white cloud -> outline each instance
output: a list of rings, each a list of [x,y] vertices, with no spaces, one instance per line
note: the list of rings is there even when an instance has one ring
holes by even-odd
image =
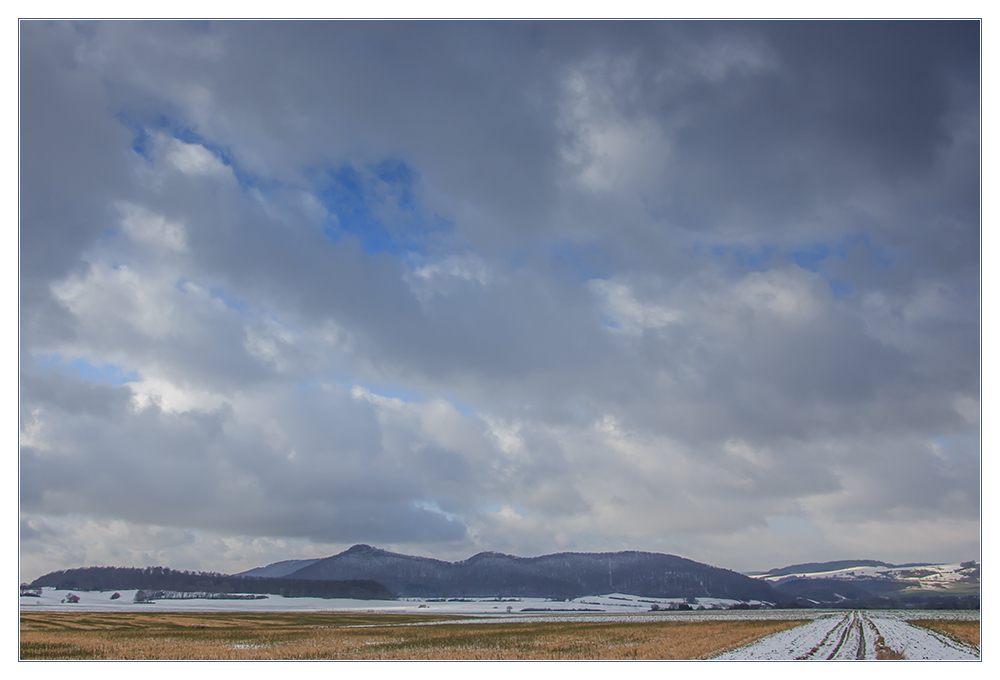
[[[347,545],[316,543],[290,537],[267,538],[252,536],[229,535],[130,522],[117,519],[95,519],[78,516],[56,516],[21,513],[22,543],[19,580],[28,582],[52,570],[94,566],[113,566],[134,567],[159,566],[182,570],[236,573],[285,559],[307,559],[325,557],[345,549]]]
[[[747,37],[735,40],[729,39],[718,39],[691,47],[686,65],[689,71],[709,81],[717,82],[731,76],[743,76],[781,68],[775,56],[763,41]]]
[[[656,304],[642,303],[636,299],[630,287],[625,284],[609,280],[595,279],[588,282],[589,287],[600,301],[605,312],[617,325],[621,332],[634,335],[648,329],[659,329],[680,321],[682,317],[680,311]]]
[[[634,190],[636,186],[643,188],[655,181],[656,175],[670,161],[671,145],[664,131],[664,121],[641,115],[626,115],[622,105],[640,85],[633,80],[635,65],[629,61],[609,62],[601,60],[570,72],[563,81],[562,108],[559,124],[565,140],[560,151],[562,160],[569,168],[576,182],[586,190],[602,193]]]
[[[124,203],[119,203],[118,207],[123,216],[121,223],[123,230],[133,240],[148,246],[182,252],[187,250],[187,241],[186,232],[183,224],[167,220],[163,215],[158,215],[141,206]]]
[[[185,143],[175,139],[170,139],[166,159],[183,173],[189,175],[214,175],[224,177],[232,177],[232,171],[217,156],[200,144],[193,144]]]
[[[482,548],[529,554],[557,550],[656,549],[745,569],[860,554],[886,560],[923,559],[976,544],[979,471],[978,123],[978,52],[960,24],[898,25],[880,41],[853,42],[851,61],[836,52],[853,26],[644,22],[476,25],[93,23],[26,22],[22,28],[21,348],[30,356],[80,357],[139,375],[126,385],[109,385],[42,362],[22,362],[21,508],[39,536],[21,543],[25,562],[42,571],[88,560],[230,570],[286,558],[331,554],[355,541],[460,559]],[[412,253],[366,252],[350,234],[387,226]],[[816,244],[830,251],[811,271],[795,266],[793,251]],[[345,167],[355,168],[371,186],[334,182]],[[193,130],[204,143],[182,143],[169,130]],[[756,272],[738,253],[767,253]],[[241,187],[234,167],[261,179]],[[323,63],[324,87],[316,88],[314,65]],[[888,44],[902,67],[882,60]],[[882,540],[896,529],[911,542]],[[399,59],[421,54],[421,69]],[[913,31],[942,31],[932,42]]]
[[[435,259],[429,259],[410,253],[409,258],[415,262],[412,272],[408,272],[405,278],[411,290],[421,302],[425,303],[437,295],[449,295],[457,293],[464,285],[473,282],[485,287],[492,282],[494,276],[491,268],[484,258],[471,253],[457,254]]]
[[[754,272],[749,274],[734,287],[733,294],[737,301],[753,310],[798,323],[804,323],[816,318],[825,311],[826,305],[818,293],[819,287],[816,275],[790,271],[770,270],[765,272]]]
[[[190,386],[177,384],[154,369],[146,369],[140,379],[129,383],[136,408],[141,410],[153,406],[169,411],[182,412],[197,410],[213,410],[228,403],[226,396],[208,390]]]
[[[287,371],[292,365],[292,359],[286,355],[298,344],[297,334],[273,319],[266,319],[255,326],[247,327],[244,347],[248,353],[265,363],[270,364],[276,371],[281,372]]]
[[[52,286],[53,294],[76,318],[85,331],[112,340],[109,336],[121,332],[162,340],[172,336],[181,335],[187,330],[183,310],[178,305],[180,295],[169,281],[147,277],[127,265],[111,267],[101,263],[93,263],[85,275],[74,275]]]
[[[359,385],[353,385],[350,391],[351,396],[356,400],[362,400],[384,408],[390,408],[396,410],[400,409],[407,403],[403,400],[396,397],[388,397],[372,393],[369,389]]]

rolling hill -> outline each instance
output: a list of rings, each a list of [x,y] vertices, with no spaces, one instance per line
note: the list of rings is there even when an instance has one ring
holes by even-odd
[[[913,563],[898,565],[872,560],[843,560],[831,562],[800,564],[772,570],[754,577],[771,584],[781,599],[802,605],[875,606],[940,606],[953,607],[978,606],[980,593],[980,563],[976,561],[948,564]]]
[[[364,545],[356,545],[342,553],[316,561],[306,560],[299,569],[283,574],[288,579],[335,580],[369,579],[379,582],[403,597],[543,597],[563,599],[616,592],[651,597],[715,597],[742,600],[773,600],[771,586],[738,573],[667,554],[630,551],[611,553],[562,553],[526,558],[491,552],[480,553],[463,561],[455,562],[399,554]],[[242,573],[247,576],[272,572],[273,566],[283,571],[290,565],[285,562]]]

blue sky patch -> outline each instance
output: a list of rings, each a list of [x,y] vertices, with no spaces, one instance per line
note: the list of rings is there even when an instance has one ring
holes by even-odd
[[[116,116],[117,120],[127,127],[133,133],[133,139],[132,150],[138,155],[148,162],[152,162],[152,158],[150,146],[151,138],[146,129],[142,125],[126,114],[121,113]]]
[[[440,240],[451,231],[451,226],[439,217],[428,218],[418,206],[413,192],[417,174],[409,165],[398,159],[388,158],[374,165],[361,168],[346,164],[319,174],[316,179],[320,185],[318,197],[328,212],[335,216],[328,224],[324,231],[331,240],[338,241],[346,234],[355,236],[366,254],[385,253],[400,256],[410,251],[426,256],[431,241]]]
[[[386,159],[373,168],[376,177],[387,185],[396,189],[396,200],[401,210],[408,211],[413,211],[415,207],[412,189],[415,179],[415,172],[405,163],[396,159]]]
[[[133,133],[133,151],[149,162],[152,162],[151,136],[149,130],[159,131],[187,144],[199,144],[215,156],[226,166],[230,168],[241,187],[245,189],[253,187],[260,188],[265,184],[260,178],[246,171],[234,162],[231,151],[209,140],[188,126],[179,124],[162,114],[148,123],[144,124],[128,113],[121,112],[115,117]]]
[[[818,243],[807,248],[803,248],[792,252],[791,257],[799,267],[813,271],[818,271],[818,265],[829,257],[831,252],[829,247],[822,243]]]
[[[837,299],[844,299],[848,297],[853,293],[854,289],[852,286],[835,278],[829,278],[828,281],[833,296]]]
[[[35,356],[35,362],[38,367],[45,370],[61,370],[78,375],[81,379],[89,382],[119,385],[140,380],[137,371],[128,371],[119,366],[111,364],[96,365],[82,358],[68,360],[60,354],[47,354]]]

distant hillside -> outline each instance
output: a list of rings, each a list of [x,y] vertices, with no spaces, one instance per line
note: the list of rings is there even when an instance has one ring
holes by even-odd
[[[771,583],[782,602],[796,604],[800,606],[903,607],[937,607],[978,608],[980,593],[980,564],[975,561],[951,564],[915,564],[895,565],[873,560],[841,561],[795,565],[772,570],[755,578]]]
[[[818,607],[874,608],[892,606],[896,601],[886,596],[879,596],[852,582],[830,579],[792,579],[773,588],[781,603],[787,605]]]
[[[890,567],[894,566],[884,562],[873,560],[841,560],[816,563],[809,563],[793,565],[785,567],[773,569],[763,575],[769,577],[797,574],[816,573],[829,572],[851,568],[868,566],[873,567]]]
[[[274,563],[263,567],[259,567],[238,573],[237,576],[246,576],[278,578],[286,576],[300,569],[319,561],[319,559],[286,560]]]
[[[642,597],[673,598],[710,597],[745,601],[760,600],[780,607],[921,608],[979,608],[980,598],[980,563],[972,561],[955,564],[916,564],[894,565],[874,560],[845,560],[795,565],[774,569],[755,578],[672,555],[631,551],[608,553],[562,553],[526,558],[487,551],[457,562],[399,554],[365,545],[356,545],[342,553],[321,559],[287,560],[234,575],[175,571],[160,567],[134,568],[94,567],[52,572],[28,584],[29,588],[51,587],[70,590],[143,590],[185,593],[236,593],[328,598],[391,599],[397,597],[536,597],[564,599],[619,593]]]
[[[290,579],[370,579],[382,583],[403,597],[545,597],[566,599],[614,592],[651,597],[714,597],[741,600],[775,601],[770,585],[740,574],[671,555],[631,551],[612,553],[562,553],[529,558],[524,558],[486,551],[458,563],[394,553],[364,545],[357,545],[342,553],[314,562],[286,575]]]
[[[34,580],[29,586],[33,588],[52,587],[59,589],[90,591],[125,590],[138,589],[189,592],[271,594],[293,597],[347,598],[356,599],[395,599],[395,595],[382,584],[367,579],[347,580],[325,580],[316,581],[297,579],[244,577],[212,573],[177,571],[160,567],[134,568],[104,567],[91,567],[52,572]]]

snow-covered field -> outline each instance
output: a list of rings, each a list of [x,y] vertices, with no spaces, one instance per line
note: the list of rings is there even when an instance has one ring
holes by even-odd
[[[907,624],[902,618],[912,618],[910,612],[850,611],[826,614],[807,624],[769,636],[749,645],[719,656],[717,660],[821,660],[876,659],[879,647],[883,646],[900,653],[908,660],[979,660],[979,649],[930,630]]]
[[[572,620],[606,621],[723,620],[811,620],[807,624],[763,638],[752,644],[716,657],[720,660],[778,660],[875,659],[880,645],[904,654],[905,659],[972,660],[981,658],[978,649],[938,633],[908,624],[907,619],[979,620],[979,611],[860,611],[743,609],[726,610],[737,601],[699,597],[692,611],[670,611],[665,608],[687,602],[683,599],[649,598],[618,594],[584,597],[564,602],[539,598],[473,599],[445,601],[430,599],[404,599],[389,601],[310,598],[287,598],[273,594],[256,600],[162,599],[154,603],[133,601],[136,590],[122,590],[119,597],[111,600],[112,592],[67,591],[44,588],[40,597],[20,597],[20,612],[45,611],[140,612],[338,612],[453,614],[476,617],[469,622]],[[71,592],[80,599],[74,603],[66,601]],[[655,604],[661,611],[651,611]]]
[[[121,590],[119,598],[111,600],[112,592],[67,591],[44,588],[40,597],[20,597],[20,611],[154,611],[317,612],[321,611],[399,613],[426,613],[483,616],[517,614],[545,615],[550,614],[639,614],[649,612],[654,605],[662,609],[686,603],[684,598],[651,598],[620,594],[582,597],[573,600],[561,601],[542,598],[505,598],[501,601],[487,598],[467,598],[444,601],[437,599],[362,600],[301,597],[289,598],[270,594],[265,599],[245,600],[189,599],[160,599],[154,603],[134,602],[135,590]],[[714,598],[698,598],[690,607],[703,607],[707,610],[720,610],[735,605],[739,601]],[[79,597],[79,603],[64,602],[70,592]],[[702,612],[696,611],[677,614],[693,614]],[[663,612],[654,612],[658,616],[663,616]]]

